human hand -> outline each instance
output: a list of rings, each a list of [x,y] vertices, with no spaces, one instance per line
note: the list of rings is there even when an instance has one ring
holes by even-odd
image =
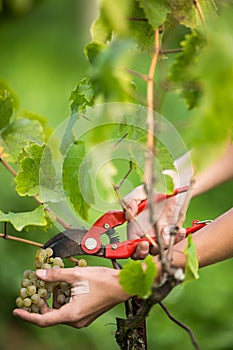
[[[71,286],[71,295],[70,302],[59,308],[58,309],[55,301],[54,308],[50,308],[45,301],[40,311],[40,314],[30,313],[22,309],[15,309],[12,314],[40,327],[46,327],[58,324],[66,324],[76,328],[86,327],[102,314],[110,309],[117,304],[124,301],[129,298],[129,295],[125,294],[120,286],[118,277],[119,271],[110,268],[102,267],[76,267],[74,268],[66,268],[41,270],[37,270],[36,273],[39,278],[47,282],[68,282]],[[79,288],[80,285],[84,285],[84,288]]]
[[[128,239],[135,239],[139,238],[143,236],[145,232],[153,237],[155,235],[153,225],[150,221],[148,208],[138,215],[137,214],[138,211],[138,206],[141,201],[147,198],[143,185],[137,187],[129,194],[124,198],[124,202],[126,205],[127,209],[125,214],[128,221],[127,229]],[[156,223],[156,227],[158,231],[162,235],[165,246],[168,246],[170,237],[170,227],[176,224],[179,216],[179,212],[181,207],[184,200],[185,193],[182,193],[168,199],[162,201],[158,203],[156,201],[156,193],[154,194],[155,202],[156,217],[155,219]],[[138,246],[136,251],[133,256],[134,259],[144,259],[149,252],[149,242],[141,242]],[[180,228],[176,236],[175,241],[176,243],[185,238],[186,230],[182,228]],[[156,254],[157,250],[153,248],[152,254]],[[133,218],[137,215],[137,221]]]

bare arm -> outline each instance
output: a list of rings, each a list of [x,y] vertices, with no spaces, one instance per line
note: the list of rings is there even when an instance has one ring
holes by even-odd
[[[193,234],[193,238],[196,246],[199,264],[200,267],[202,267],[216,263],[227,259],[233,257],[233,208],[228,211],[219,217],[210,224]],[[184,250],[188,241],[186,239],[181,241],[174,246],[173,261],[174,265],[184,268],[185,266],[185,259]]]
[[[233,146],[232,144],[228,146],[226,151],[222,157],[216,161],[209,167],[197,176],[196,181],[193,188],[193,192],[192,196],[194,197],[211,189],[229,180],[233,179]]]

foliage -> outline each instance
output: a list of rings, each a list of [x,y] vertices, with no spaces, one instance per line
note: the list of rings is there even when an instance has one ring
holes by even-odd
[[[199,278],[198,269],[198,261],[195,244],[194,243],[192,237],[192,235],[188,235],[187,241],[187,245],[185,249],[186,262],[185,273],[185,277],[183,281],[183,285],[184,285],[194,280]]]
[[[154,263],[152,256],[148,255],[144,261],[135,261],[131,260],[128,264],[124,266],[123,270],[120,273],[120,284],[122,285],[125,292],[130,295],[136,295],[142,298],[147,298],[151,293],[151,288],[157,273],[156,269],[156,265]]]
[[[221,152],[230,135],[232,128],[231,106],[232,102],[232,63],[233,53],[231,49],[233,16],[231,5],[218,16],[215,2],[208,0],[199,0],[203,19],[191,1],[151,1],[138,0],[113,2],[109,0],[102,0],[99,15],[91,27],[91,41],[85,48],[85,53],[90,65],[85,77],[81,77],[70,96],[72,116],[61,141],[58,145],[62,159],[62,184],[65,194],[79,216],[86,221],[90,218],[90,210],[95,202],[93,179],[91,174],[92,166],[86,157],[90,149],[85,139],[76,140],[75,127],[81,125],[81,120],[95,104],[116,101],[144,103],[141,99],[142,93],[136,76],[132,77],[132,72],[140,56],[144,61],[139,71],[149,70],[146,64],[154,49],[154,30],[159,28],[161,48],[169,46],[169,31],[173,30],[174,36],[179,32],[179,43],[182,50],[172,59],[168,58],[169,65],[164,79],[170,89],[179,93],[185,100],[190,111],[183,112],[188,128],[192,132],[185,132],[190,148],[195,147],[195,164],[203,165]],[[18,104],[17,97],[3,81],[0,85],[0,125],[1,133],[0,144],[9,162],[18,173],[15,180],[17,193],[21,196],[39,197],[42,183],[47,191],[57,186],[56,160],[53,164],[52,155],[46,146],[52,131],[46,124],[47,120],[39,115],[28,111],[18,112]],[[135,294],[145,298],[149,296],[156,272],[150,256],[145,261],[147,269],[143,270],[141,262],[131,262],[125,266],[121,273],[123,286],[128,293]],[[46,229],[52,225],[42,205],[32,211],[0,212],[0,222],[8,221],[19,231],[37,226]],[[146,135],[145,131],[134,127],[135,116],[131,115],[132,125],[121,124],[118,139],[127,135],[126,139],[136,141],[145,145]],[[187,261],[185,283],[190,279],[199,277],[195,249],[190,236],[186,250]],[[117,169],[117,162],[109,164],[110,175],[104,174],[100,180],[103,185],[101,189],[102,193],[107,185],[106,177],[118,182],[122,176],[122,169]],[[162,169],[172,168],[172,159],[168,151],[158,144],[159,156]],[[115,132],[102,128],[103,134],[97,131],[92,138],[92,145],[96,146],[105,136],[115,137]],[[165,187],[168,192],[172,192],[173,184],[170,177]],[[158,73],[162,69],[164,62],[160,58],[157,68]],[[163,88],[163,84],[155,78],[159,93]],[[132,185],[136,186],[140,177],[133,177]],[[50,104],[55,102],[47,97]],[[139,278],[143,283],[138,284]],[[180,38],[180,27],[182,34]]]

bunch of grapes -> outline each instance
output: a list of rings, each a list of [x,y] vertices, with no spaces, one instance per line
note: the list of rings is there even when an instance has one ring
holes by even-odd
[[[23,278],[21,282],[21,287],[19,291],[19,295],[16,300],[17,307],[24,309],[30,312],[38,313],[45,300],[48,300],[53,292],[56,291],[56,300],[61,306],[69,302],[71,291],[70,285],[64,282],[46,282],[40,279],[36,276],[36,272],[32,270],[26,270],[24,273]],[[64,263],[60,257],[53,257],[53,251],[50,247],[45,249],[39,249],[36,253],[35,257],[34,264],[35,269],[42,269],[59,268],[64,267]],[[87,265],[85,259],[79,259],[79,266]]]

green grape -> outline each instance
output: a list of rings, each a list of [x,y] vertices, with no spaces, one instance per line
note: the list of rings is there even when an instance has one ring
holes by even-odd
[[[23,299],[27,297],[28,296],[27,289],[28,288],[23,288],[25,287],[21,288],[20,289],[19,294]]]
[[[35,271],[31,271],[29,274],[28,279],[33,280],[37,279]]]
[[[78,262],[78,266],[81,267],[86,267],[87,265],[87,261],[84,259],[79,259]]]
[[[31,312],[31,308],[29,307],[23,306],[22,309],[26,311]]]
[[[47,290],[45,288],[42,288],[38,289],[38,295],[43,298],[44,297],[47,295]]]
[[[46,286],[46,282],[42,280],[38,279],[37,282],[37,286],[38,288],[45,287]]]
[[[61,258],[59,257],[55,257],[53,260],[53,265],[56,266],[56,265],[62,267],[64,267],[64,264]]]
[[[37,292],[36,287],[37,286],[31,285],[30,284],[27,288],[27,291],[28,295],[33,296],[31,295],[36,294],[36,290]]]
[[[30,280],[26,278],[24,278],[21,282],[21,286],[27,288],[30,283]]]
[[[50,269],[51,267],[51,265],[47,263],[45,263],[40,267],[43,269]]]
[[[42,262],[38,262],[36,259],[34,262],[34,267],[37,269],[41,268],[42,264],[44,263]]]
[[[39,263],[43,263],[45,260],[47,256],[46,251],[43,249],[38,249],[37,254],[36,252],[35,260],[39,262]]]
[[[31,298],[32,303],[37,304],[39,302],[40,298],[39,294],[36,293],[32,295]]]
[[[19,296],[20,297],[17,297],[15,302],[17,307],[20,308],[22,308],[24,304],[24,300]]]
[[[25,270],[23,274],[23,276],[25,279],[29,279],[29,275],[30,275],[32,271],[30,270]]]
[[[39,313],[39,307],[37,305],[33,304],[31,306],[31,311],[34,313]]]
[[[55,286],[54,283],[46,283],[45,287],[46,287],[47,292],[51,293],[52,292],[53,292]]]
[[[32,302],[30,298],[25,298],[23,301],[24,306],[26,307],[30,307],[32,303]]]
[[[46,296],[42,299],[47,300],[50,298],[51,294],[52,293],[47,292]]]
[[[46,248],[45,250],[48,257],[51,257],[53,255],[53,251],[52,248]]]
[[[44,305],[44,301],[41,297],[36,304],[37,307],[39,308],[43,306]]]
[[[64,304],[65,302],[66,296],[65,295],[61,293],[62,294],[58,294],[57,297],[57,302],[60,304]]]

